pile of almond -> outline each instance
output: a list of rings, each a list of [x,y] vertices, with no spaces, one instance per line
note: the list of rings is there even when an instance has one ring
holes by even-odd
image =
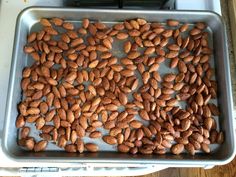
[[[147,154],[164,154],[170,150],[174,154],[180,154],[185,150],[193,155],[200,150],[206,153],[210,153],[210,144],[223,143],[223,133],[218,131],[215,118],[220,114],[215,102],[217,97],[217,85],[214,79],[214,70],[210,63],[212,59],[212,50],[209,46],[207,27],[205,23],[199,22],[191,25],[174,20],[167,20],[166,23],[148,22],[144,19],[137,18],[118,23],[108,27],[106,24],[98,21],[92,22],[88,19],[84,19],[79,27],[72,23],[59,18],[46,19],[42,18],[40,22],[42,27],[40,31],[29,33],[27,43],[24,47],[24,52],[30,55],[34,62],[31,66],[25,67],[22,73],[21,87],[23,96],[18,106],[19,114],[16,120],[16,126],[19,130],[19,145],[36,152],[45,150],[49,142],[53,143],[69,152],[77,152],[81,153],[86,150],[92,152],[99,151],[99,145],[92,143],[93,139],[99,139],[110,145],[116,146],[119,152],[134,154],[138,153]],[[30,134],[30,126],[34,124],[42,140],[37,141]],[[122,43],[123,47],[118,51],[113,49],[114,43]],[[89,137],[91,141],[84,143],[83,137]],[[163,72],[159,72],[162,67],[169,67]],[[100,132],[101,128],[107,130],[107,134]],[[117,57],[120,52],[123,57]]]

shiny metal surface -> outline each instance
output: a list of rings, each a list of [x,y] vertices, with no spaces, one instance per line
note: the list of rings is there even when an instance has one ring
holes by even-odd
[[[186,11],[149,11],[139,10],[141,11],[125,10],[71,9],[67,8],[39,8],[35,7],[24,10],[19,16],[16,27],[14,50],[12,61],[7,103],[7,106],[5,120],[4,139],[2,145],[3,151],[8,157],[18,161],[31,161],[36,160],[48,162],[72,162],[95,163],[110,162],[146,164],[150,163],[154,164],[173,165],[175,164],[182,165],[186,164],[191,165],[214,165],[227,163],[229,161],[233,158],[235,154],[233,118],[232,99],[230,75],[226,38],[224,26],[219,16],[210,12]],[[110,151],[95,153],[74,154],[63,152],[53,148],[45,152],[37,153],[24,151],[16,145],[17,131],[14,124],[17,113],[16,105],[20,100],[21,96],[20,89],[21,71],[27,64],[28,57],[23,52],[22,47],[26,42],[26,37],[29,32],[36,27],[38,22],[41,17],[49,18],[57,16],[78,23],[83,18],[87,18],[104,21],[108,23],[112,23],[124,20],[125,19],[136,18],[138,17],[147,19],[149,21],[164,21],[171,18],[180,20],[182,22],[187,22],[192,23],[196,21],[203,21],[208,24],[213,34],[214,56],[214,60],[216,68],[216,75],[218,83],[219,97],[218,101],[222,115],[221,114],[220,121],[221,128],[225,133],[225,143],[215,149],[213,153],[208,155],[204,154],[198,154],[193,157],[186,154],[177,156],[169,154],[163,155],[134,155],[115,153]]]

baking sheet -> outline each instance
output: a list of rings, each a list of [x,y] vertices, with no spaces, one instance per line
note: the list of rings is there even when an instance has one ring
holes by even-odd
[[[22,159],[24,157],[32,159],[36,156],[45,160],[50,158],[78,156],[83,157],[87,160],[91,158],[91,155],[86,153],[83,155],[73,155],[63,152],[58,153],[54,150],[62,150],[51,143],[48,147],[47,152],[35,153],[22,150],[16,143],[18,133],[12,122],[14,122],[17,115],[16,105],[21,99],[20,87],[21,73],[22,69],[29,64],[31,60],[28,55],[24,55],[22,48],[25,44],[27,34],[32,31],[38,31],[39,24],[38,26],[39,19],[43,17],[47,18],[56,17],[60,17],[74,23],[77,27],[81,24],[81,19],[88,18],[95,21],[99,20],[109,25],[122,21],[125,19],[140,18],[144,18],[150,21],[156,21],[163,22],[167,19],[177,19],[182,22],[193,23],[197,21],[205,21],[209,26],[208,32],[213,32],[212,40],[215,45],[214,48],[214,59],[216,66],[216,76],[218,81],[219,99],[219,104],[221,112],[220,122],[221,128],[225,133],[226,140],[224,144],[219,147],[217,145],[213,145],[214,153],[210,155],[202,155],[200,154],[193,157],[186,154],[179,156],[168,154],[163,156],[159,156],[157,161],[157,155],[146,156],[144,155],[137,155],[133,156],[128,154],[116,155],[120,153],[114,153],[110,152],[116,150],[115,146],[108,145],[99,140],[92,140],[86,137],[85,142],[95,142],[104,151],[108,151],[107,153],[103,152],[99,152],[94,160],[97,161],[104,159],[100,157],[106,157],[106,153],[112,155],[107,159],[112,160],[119,160],[120,156],[127,156],[122,158],[123,161],[134,160],[138,161],[146,158],[145,162],[148,163],[153,162],[157,163],[182,159],[184,163],[188,163],[187,160],[193,160],[190,162],[200,163],[201,158],[206,159],[212,162],[218,160],[218,163],[228,160],[234,155],[234,139],[232,119],[232,98],[228,60],[228,54],[226,48],[225,30],[220,17],[213,13],[205,12],[171,11],[171,13],[167,11],[150,11],[114,10],[80,9],[50,8],[29,8],[20,14],[17,25],[15,40],[15,47],[13,56],[13,60],[11,72],[11,79],[9,87],[8,102],[6,116],[4,143],[3,147],[6,153],[12,157],[18,159]],[[170,70],[165,61],[159,68],[160,73],[173,72],[173,69]],[[120,43],[116,46],[113,45],[113,50],[118,58],[122,55],[119,51]],[[33,131],[34,136],[39,132]],[[80,158],[76,160],[81,160],[84,158]],[[222,152],[223,149],[228,150]]]

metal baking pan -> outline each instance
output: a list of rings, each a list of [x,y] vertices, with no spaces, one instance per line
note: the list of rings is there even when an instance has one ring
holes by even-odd
[[[223,23],[221,17],[216,14],[211,12],[195,11],[161,11],[127,10],[82,9],[60,8],[49,8],[33,7],[24,10],[18,16],[15,35],[14,48],[12,60],[10,81],[9,86],[5,122],[4,139],[2,145],[3,152],[9,157],[17,161],[35,161],[35,160],[47,162],[63,162],[98,163],[106,162],[107,163],[128,163],[141,164],[184,165],[214,165],[225,164],[232,160],[235,154],[235,139],[233,123],[233,106],[229,63],[228,52],[225,28]],[[99,20],[108,24],[112,24],[127,19],[138,18],[144,18],[150,21],[164,22],[168,19],[177,19],[182,22],[193,23],[199,21],[207,23],[209,27],[207,32],[211,33],[211,40],[214,50],[213,59],[216,70],[216,76],[218,84],[218,103],[221,113],[219,120],[220,129],[225,132],[225,141],[222,145],[212,146],[213,152],[209,154],[198,153],[194,156],[189,155],[184,153],[180,155],[173,155],[169,153],[162,155],[140,155],[122,154],[114,151],[116,147],[109,147],[102,144],[98,144],[103,151],[96,153],[67,153],[61,150],[51,143],[46,151],[38,153],[26,151],[17,145],[17,137],[18,132],[15,126],[15,120],[18,114],[17,105],[21,99],[20,82],[22,69],[29,64],[31,59],[23,51],[23,47],[26,43],[26,36],[32,31],[37,30],[39,21],[42,17],[46,18],[59,17],[72,22],[77,26],[81,24],[81,19],[86,18],[93,20]],[[102,143],[96,141],[94,143]]]

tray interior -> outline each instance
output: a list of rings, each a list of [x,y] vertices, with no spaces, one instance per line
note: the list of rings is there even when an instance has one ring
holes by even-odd
[[[5,136],[3,147],[4,151],[11,157],[18,160],[29,159],[34,159],[34,158],[46,160],[52,159],[57,160],[96,161],[116,161],[154,163],[162,163],[173,162],[181,160],[191,163],[204,163],[199,160],[205,160],[210,163],[217,162],[225,162],[231,158],[234,153],[234,139],[232,123],[232,100],[229,76],[227,50],[224,35],[225,31],[222,23],[220,19],[216,14],[205,12],[202,13],[198,12],[175,12],[171,13],[164,11],[127,11],[111,11],[107,10],[63,9],[32,8],[26,10],[19,16],[17,25],[13,58],[11,80],[9,88],[8,103],[8,108],[6,113]],[[21,73],[23,68],[31,63],[32,59],[23,53],[22,47],[26,44],[26,37],[28,33],[39,29],[39,19],[42,17],[60,17],[72,22],[78,27],[81,23],[81,19],[88,18],[95,21],[99,20],[109,25],[121,21],[138,17],[147,19],[149,21],[156,21],[163,22],[167,19],[177,19],[182,22],[194,23],[196,21],[205,21],[209,26],[208,32],[211,33],[211,42],[214,46],[214,53],[211,65],[215,65],[216,71],[216,76],[218,83],[218,103],[221,113],[218,124],[225,134],[225,142],[221,145],[211,145],[212,153],[207,155],[198,152],[195,156],[184,154],[176,156],[168,153],[165,155],[134,155],[117,153],[111,151],[116,151],[116,146],[107,145],[99,139],[93,140],[89,138],[84,139],[85,142],[93,142],[99,145],[103,152],[95,153],[67,153],[63,151],[54,144],[50,142],[47,151],[38,153],[30,152],[24,150],[17,145],[18,132],[15,126],[15,120],[17,113],[16,105],[21,99],[20,87]],[[113,46],[113,53],[118,57],[122,57],[123,53],[119,49],[123,42]],[[160,73],[170,72],[169,70],[168,63],[164,62],[159,69]],[[40,139],[37,131],[32,131],[31,135]],[[107,130],[102,130],[105,134]],[[35,126],[31,126],[33,130]]]

